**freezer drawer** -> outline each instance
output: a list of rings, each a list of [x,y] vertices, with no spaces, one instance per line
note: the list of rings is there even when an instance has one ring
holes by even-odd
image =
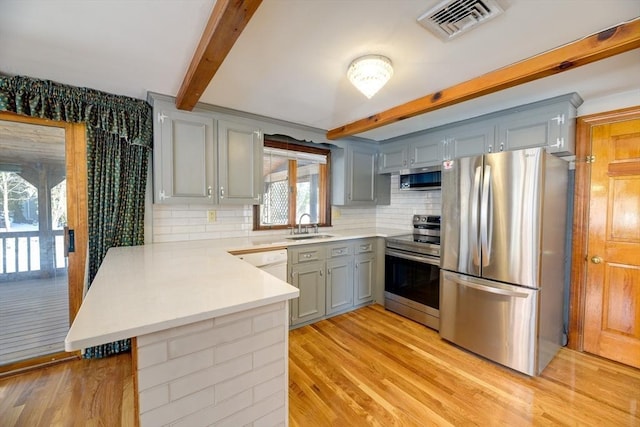
[[[537,374],[537,342],[538,290],[503,284],[441,270],[440,293],[440,337],[491,360],[532,376]]]

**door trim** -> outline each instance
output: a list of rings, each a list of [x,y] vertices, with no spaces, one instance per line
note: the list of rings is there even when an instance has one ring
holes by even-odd
[[[45,126],[56,127],[65,129],[65,153],[66,161],[68,206],[67,211],[67,220],[69,228],[76,229],[75,252],[69,254],[68,284],[69,302],[69,328],[75,318],[83,299],[88,242],[88,200],[87,189],[88,177],[87,160],[86,127],[85,123],[75,123],[25,116],[10,112],[0,111],[0,120],[10,121]],[[81,357],[80,351],[60,352],[1,366],[0,371],[0,376],[10,375],[19,372],[64,360]]]
[[[640,106],[632,107],[584,116],[577,118],[576,127],[576,156],[574,209],[572,233],[573,233],[572,248],[571,277],[569,320],[568,347],[578,351],[583,351],[586,286],[588,231],[590,178],[590,166],[585,160],[591,153],[591,137],[593,127],[611,123],[635,119],[640,119]]]

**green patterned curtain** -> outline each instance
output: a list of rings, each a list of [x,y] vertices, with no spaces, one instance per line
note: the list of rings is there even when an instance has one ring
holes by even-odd
[[[88,162],[89,274],[89,284],[93,280],[101,263],[110,247],[138,245],[144,244],[144,214],[145,192],[149,151],[152,147],[152,109],[145,101],[106,93],[91,89],[75,87],[21,76],[0,76],[0,111],[8,111],[23,115],[67,122],[86,123],[87,129],[86,137]],[[97,358],[130,350],[130,340],[124,340],[86,349],[84,358]]]

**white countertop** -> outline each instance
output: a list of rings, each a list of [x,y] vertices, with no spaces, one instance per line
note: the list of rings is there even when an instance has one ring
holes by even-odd
[[[101,266],[65,339],[65,350],[71,351],[150,333],[294,298],[299,295],[298,289],[260,270],[229,254],[228,251],[235,251],[318,243],[357,238],[406,234],[408,230],[368,228],[364,229],[328,232],[333,238],[291,242],[283,234],[258,237],[161,243],[140,246],[111,248]]]

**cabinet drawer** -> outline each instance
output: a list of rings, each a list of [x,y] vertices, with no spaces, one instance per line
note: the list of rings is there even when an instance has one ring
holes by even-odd
[[[359,241],[355,243],[355,254],[372,253],[375,251],[375,240],[373,239],[369,239],[365,240]]]
[[[347,243],[345,244],[341,244],[331,245],[327,247],[327,258],[333,258],[352,255],[353,253],[352,245]]]
[[[325,258],[323,253],[322,248],[314,247],[309,249],[302,248],[294,250],[292,254],[292,259],[293,263],[302,263],[323,260]]]

